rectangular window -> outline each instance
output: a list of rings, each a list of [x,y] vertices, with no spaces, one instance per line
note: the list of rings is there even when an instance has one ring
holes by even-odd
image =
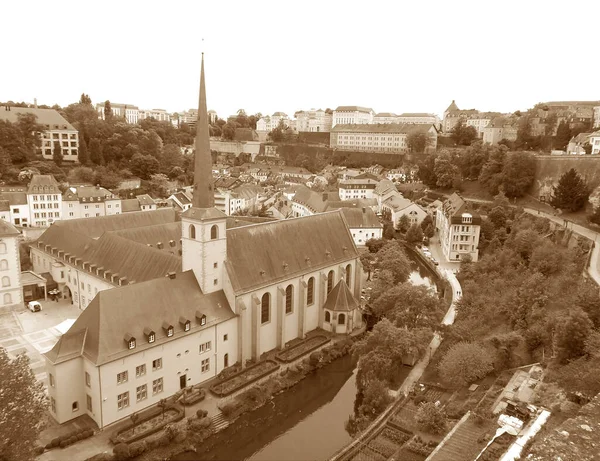
[[[153,380],[153,394],[157,394],[163,391],[163,379],[162,377],[155,380]]]
[[[142,385],[137,387],[136,390],[136,399],[138,402],[147,398],[147,386],[148,385],[144,384]]]
[[[85,372],[85,383],[87,387],[91,387],[91,377],[89,373],[87,372]]]
[[[154,371],[158,370],[162,368],[162,358],[159,358],[152,361],[152,365],[153,371]]]
[[[118,410],[120,410],[129,406],[129,392],[125,392],[125,393],[120,394],[117,396]]]
[[[136,366],[136,377],[138,377],[142,376],[146,374],[146,366],[147,365],[143,364],[139,366]]]
[[[124,371],[117,374],[117,384],[121,384],[127,382],[128,380],[128,371]]]
[[[223,339],[224,342],[228,340],[228,334],[224,334]]]
[[[199,345],[199,352],[202,353],[206,352],[211,350],[211,341],[209,341],[207,342]]]
[[[92,412],[92,399],[90,395],[86,395],[86,403],[87,411]]]
[[[201,372],[208,372],[210,368],[210,358],[208,358],[201,361]]]
[[[50,398],[51,402],[51,411],[54,413],[56,413],[56,402],[53,396]]]
[[[53,375],[50,372],[49,374],[49,384],[52,388],[53,387],[55,386],[54,379]]]

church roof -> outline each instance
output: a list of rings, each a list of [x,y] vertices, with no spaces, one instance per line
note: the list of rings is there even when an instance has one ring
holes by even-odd
[[[99,292],[90,304],[81,314],[69,330],[45,356],[52,362],[59,363],[81,355],[87,358],[98,366],[194,333],[235,317],[223,292],[219,291],[204,295],[192,271],[187,271],[178,275],[173,279],[167,277]],[[162,327],[165,322],[174,327],[174,336],[168,337]],[[144,330],[155,332],[155,343],[148,343]],[[191,321],[191,329],[187,333],[180,322],[181,318]],[[136,341],[136,347],[129,350],[125,337],[133,337]],[[203,315],[207,317],[205,325],[200,325],[199,318]]]
[[[311,271],[358,257],[358,252],[341,211],[332,211],[309,216],[235,228],[227,231],[227,260],[225,265],[235,293],[242,293]]]
[[[225,213],[213,207],[209,208],[201,208],[191,207],[183,213],[183,217],[191,219],[200,220],[204,220],[221,219],[227,216]]]
[[[166,252],[173,251],[177,255],[177,249],[181,247],[179,244],[181,237],[181,222],[174,222],[170,223],[162,224],[111,231],[110,234],[119,236],[129,240],[158,248],[159,243],[163,243],[163,248]],[[173,247],[169,244],[172,240],[175,244]]]
[[[327,296],[327,300],[323,306],[323,309],[336,312],[350,312],[358,307],[358,303],[352,294],[343,278],[342,278]]]

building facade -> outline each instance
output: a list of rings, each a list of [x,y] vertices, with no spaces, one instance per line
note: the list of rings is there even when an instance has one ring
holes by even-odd
[[[591,155],[596,155],[600,154],[600,131],[597,131],[589,135],[589,143],[591,144],[592,148]]]
[[[467,211],[466,202],[455,192],[444,202],[441,209],[436,214],[436,228],[439,233],[439,238],[444,256],[448,261],[460,261],[469,256],[474,263],[478,260],[478,248],[480,231],[481,217],[476,213]]]
[[[46,227],[57,221],[62,220],[62,194],[59,188],[59,184],[52,175],[34,175],[28,185],[27,196],[29,207],[30,225],[34,227]]]
[[[418,124],[433,125],[437,128],[441,128],[441,122],[438,116],[434,114],[426,113],[403,113],[398,115],[395,123],[404,124]]]
[[[21,282],[21,270],[19,250],[21,235],[19,231],[12,225],[4,220],[0,220],[0,306],[22,305],[23,301],[23,296]]]
[[[355,125],[337,125],[333,127],[330,136],[330,144],[333,149],[385,153],[402,153],[408,150],[407,138],[410,133],[417,132],[424,132],[430,139],[430,144],[425,151],[435,150],[437,146],[437,131],[433,125],[414,125],[389,123],[391,124],[373,124],[367,125],[363,124]]]
[[[333,114],[329,113],[320,109],[316,110],[313,109],[305,111],[299,111],[294,114],[296,118],[296,130],[299,132],[330,132],[333,121]]]
[[[338,192],[341,200],[366,199],[370,199],[375,197],[375,189],[378,183],[376,180],[370,179],[350,179],[339,182]]]
[[[396,114],[392,113],[378,113],[373,116],[373,118],[372,123],[377,124],[395,123],[399,123],[398,121],[398,117]]]
[[[69,187],[62,196],[62,219],[67,220],[121,214],[121,199],[110,191],[100,186],[82,185]]]
[[[373,109],[359,106],[338,106],[333,112],[333,119],[332,126],[341,125],[366,124],[373,124],[374,113]]]
[[[140,121],[139,114],[139,108],[136,106],[128,104],[114,103],[111,102],[110,106],[112,110],[113,116],[125,118],[126,122],[130,124],[136,124]],[[98,113],[98,117],[103,120],[105,119],[105,102],[96,104],[96,109]]]
[[[141,109],[143,110],[138,110],[138,121],[152,118],[158,121],[171,122],[171,116],[166,110],[162,109],[151,109],[145,110]]]
[[[276,112],[271,116],[265,116],[260,118],[257,122],[256,131],[263,132],[269,132],[278,127],[281,121],[287,126],[291,128],[291,122],[287,114],[280,112]]]

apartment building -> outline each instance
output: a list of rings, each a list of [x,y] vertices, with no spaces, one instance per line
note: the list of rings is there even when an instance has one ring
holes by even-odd
[[[294,114],[296,121],[296,130],[299,132],[330,132],[333,122],[333,114],[322,110],[322,109],[315,110],[314,109],[303,111],[299,111]]]
[[[20,232],[11,224],[5,220],[0,220],[0,306],[21,305],[22,307],[23,299],[21,280],[21,271],[19,249],[21,238]]]
[[[152,118],[158,121],[171,122],[171,116],[166,110],[162,109],[142,109],[138,111],[138,121],[146,119]]]
[[[121,207],[121,199],[110,191],[98,185],[94,186],[90,185],[74,185],[65,191],[62,198],[62,219],[66,220],[84,218],[95,217],[119,214],[122,212]]]
[[[431,142],[426,151],[435,150],[437,145],[437,129],[432,125],[425,125],[399,124],[391,123],[389,124],[377,124],[337,125],[333,127],[330,136],[330,144],[333,149],[385,153],[400,153],[408,151],[407,137],[410,133],[419,132],[426,133],[430,138]]]
[[[129,104],[113,103],[111,101],[110,105],[112,110],[113,116],[118,117],[123,117],[130,124],[137,124],[140,119],[139,109],[137,106]],[[97,103],[96,108],[99,118],[105,120],[105,114],[104,110],[105,106],[105,102],[101,103]]]
[[[62,152],[63,160],[67,162],[78,162],[79,137],[78,132],[75,128],[54,109],[25,108],[5,106],[0,109],[0,120],[4,120],[12,123],[16,123],[20,115],[31,114],[35,116],[37,123],[45,127],[45,131],[41,135],[41,144],[39,151],[43,158],[51,160],[53,157],[55,143],[59,143]]]
[[[260,118],[257,122],[256,131],[261,132],[269,132],[278,127],[281,121],[288,127],[292,128],[291,124],[291,120],[289,119],[288,115],[282,112],[276,112],[271,116],[264,116]]]
[[[333,112],[333,128],[337,125],[365,124],[369,124],[373,123],[374,112],[373,109],[359,106],[338,106]]]
[[[27,190],[27,197],[29,208],[30,226],[37,227],[46,227],[57,221],[62,220],[62,193],[59,188],[59,184],[52,175],[33,175]]]
[[[483,129],[483,142],[492,145],[497,145],[501,140],[516,141],[517,137],[517,120],[506,117],[494,117]]]
[[[375,191],[378,181],[371,179],[347,179],[339,182],[339,188],[338,190],[339,196],[342,201],[346,200],[361,199],[370,199],[375,198]]]
[[[396,123],[400,123],[398,122],[398,118],[397,114],[384,112],[385,113],[378,113],[373,116],[373,118],[372,123],[377,124]]]
[[[463,198],[457,193],[453,193],[443,204],[441,209],[436,214],[436,228],[439,233],[439,239],[442,247],[442,251],[447,261],[459,261],[469,256],[474,263],[478,260],[478,248],[480,232],[481,217],[476,213],[468,211],[467,204]]]

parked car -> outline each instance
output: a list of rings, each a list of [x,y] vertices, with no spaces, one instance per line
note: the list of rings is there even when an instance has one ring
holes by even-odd
[[[438,266],[439,264],[439,263],[436,259],[432,258],[431,257],[431,261],[432,261],[434,265]]]
[[[40,303],[37,301],[31,301],[27,303],[27,308],[32,312],[37,312],[42,311],[42,307]]]

